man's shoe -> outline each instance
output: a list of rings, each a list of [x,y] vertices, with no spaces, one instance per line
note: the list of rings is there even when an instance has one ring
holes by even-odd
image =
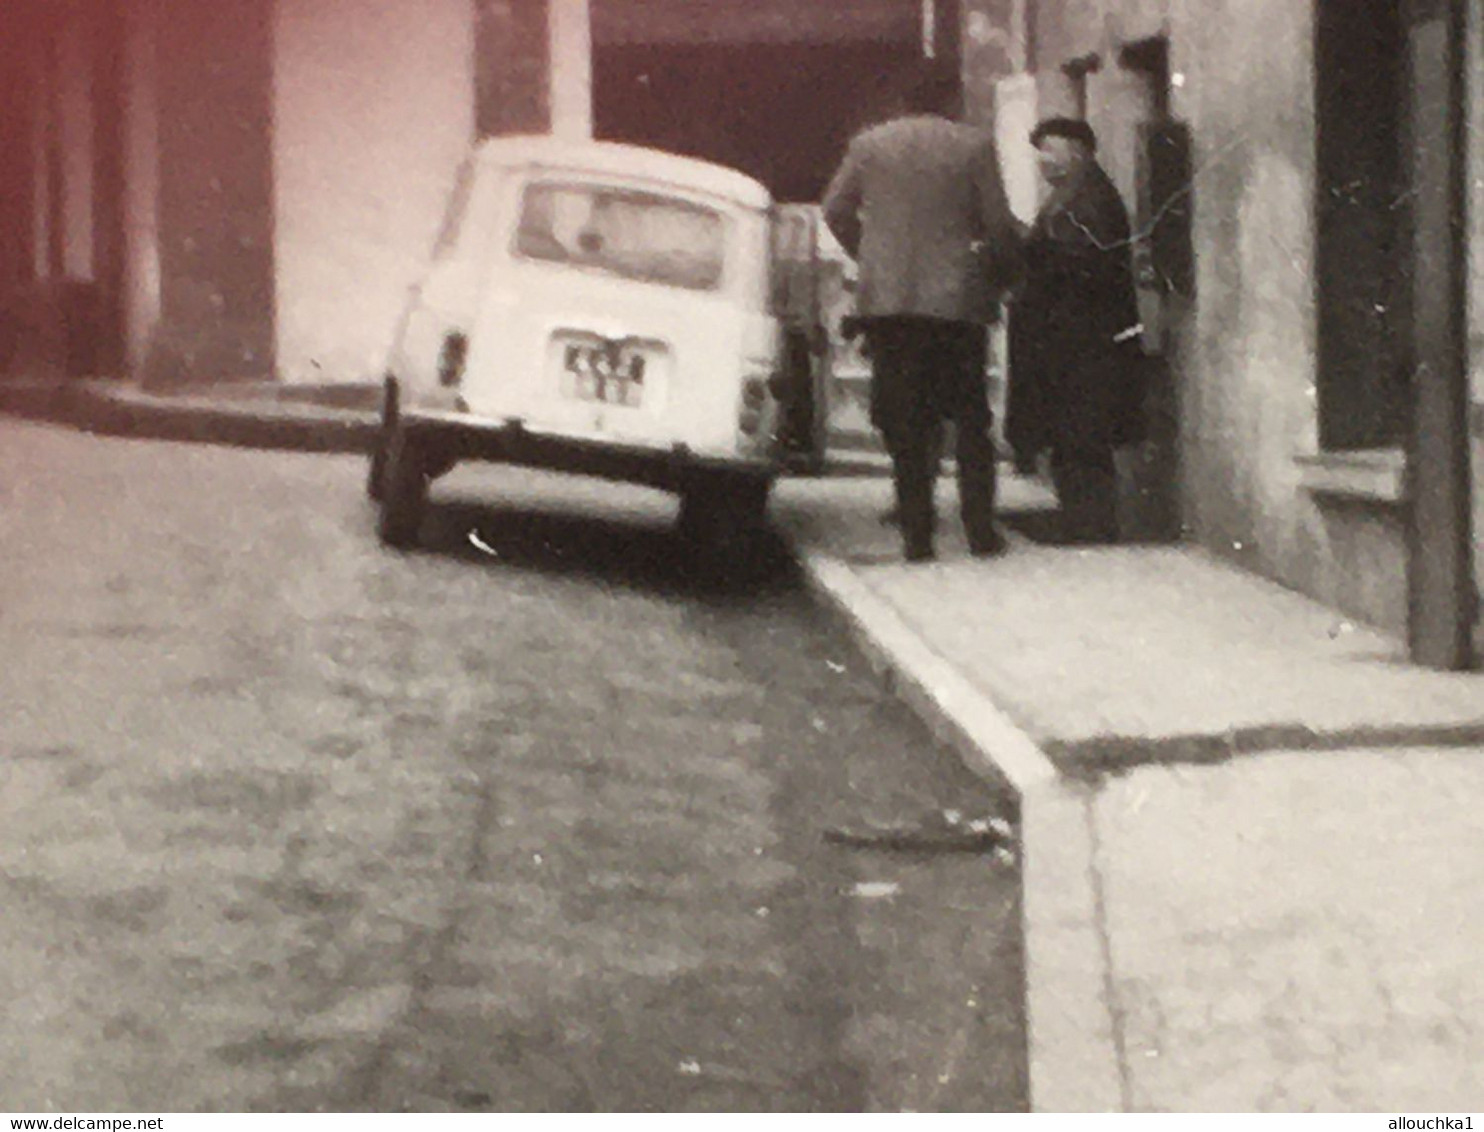
[[[919,563],[931,561],[937,557],[933,546],[913,546],[905,548],[904,555],[905,561],[909,563]]]
[[[1009,549],[1009,544],[1005,538],[996,532],[991,534],[987,539],[977,540],[970,540],[970,554],[976,558],[996,557],[1007,553]]]

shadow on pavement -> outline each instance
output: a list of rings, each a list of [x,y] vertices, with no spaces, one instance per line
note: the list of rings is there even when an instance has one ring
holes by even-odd
[[[418,550],[492,568],[519,570],[586,580],[604,587],[620,587],[726,605],[799,590],[802,582],[794,560],[782,538],[771,528],[757,536],[743,553],[725,554],[690,543],[671,527],[638,520],[486,504],[455,499],[430,503],[418,544]]]
[[[1061,535],[1062,517],[1059,510],[1041,510],[1010,513],[1002,516],[1002,522],[1011,529],[1038,544],[1053,546],[1061,545],[1065,541]]]

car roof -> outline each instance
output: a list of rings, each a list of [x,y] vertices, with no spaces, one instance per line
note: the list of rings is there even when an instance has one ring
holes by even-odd
[[[753,208],[766,209],[772,204],[771,194],[760,182],[734,169],[706,161],[640,146],[602,141],[578,141],[543,135],[518,135],[485,139],[476,148],[478,163],[510,168],[547,168],[634,178],[716,196]]]

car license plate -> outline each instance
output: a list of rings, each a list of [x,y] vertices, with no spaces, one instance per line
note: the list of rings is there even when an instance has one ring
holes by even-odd
[[[564,383],[570,395],[582,400],[633,408],[640,407],[643,396],[645,372],[645,358],[642,353],[621,351],[611,346],[570,345],[565,349],[564,366]]]

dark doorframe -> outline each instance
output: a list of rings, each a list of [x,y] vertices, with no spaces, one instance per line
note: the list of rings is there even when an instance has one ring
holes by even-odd
[[[1405,161],[1411,198],[1411,283],[1409,333],[1412,367],[1412,416],[1407,466],[1409,481],[1409,649],[1414,662],[1439,669],[1462,669],[1472,666],[1472,632],[1479,602],[1471,567],[1470,462],[1468,428],[1467,317],[1467,164],[1466,0],[1408,0],[1405,49],[1409,67],[1410,113]]]

